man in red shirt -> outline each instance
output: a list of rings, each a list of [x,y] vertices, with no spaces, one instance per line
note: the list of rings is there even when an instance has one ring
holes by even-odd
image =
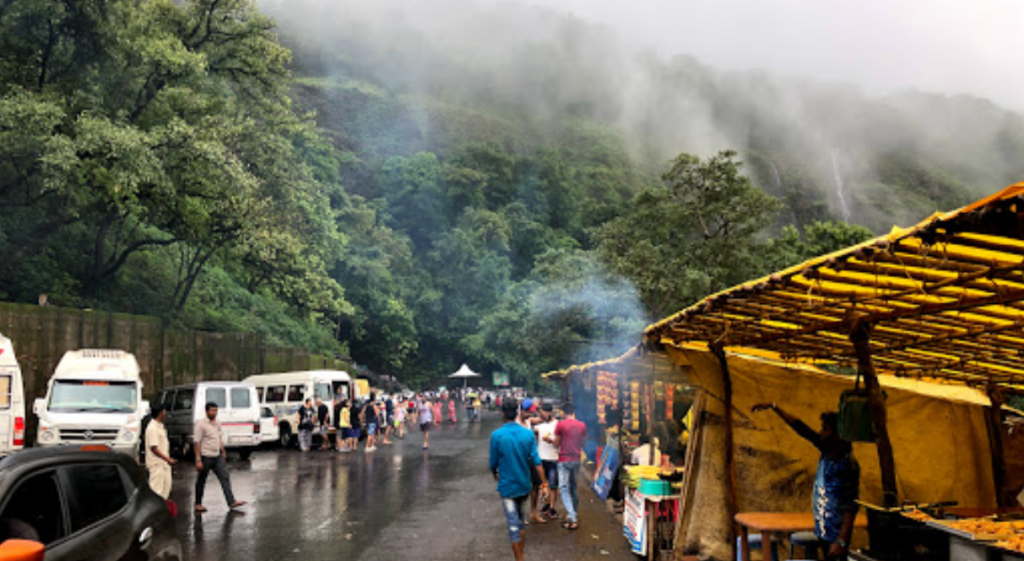
[[[577,476],[580,468],[581,454],[587,435],[586,425],[576,419],[573,404],[566,404],[563,408],[565,418],[556,425],[553,442],[559,450],[558,477],[562,499],[567,512],[566,521],[562,526],[566,529],[575,531],[578,527],[578,513],[579,499],[577,487]]]

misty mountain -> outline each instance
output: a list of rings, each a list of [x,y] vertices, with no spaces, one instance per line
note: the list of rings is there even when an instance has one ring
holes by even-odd
[[[333,132],[337,145],[369,160],[427,150],[443,154],[455,146],[481,141],[515,152],[549,144],[567,152],[598,142],[606,149],[603,157],[618,159],[642,173],[655,173],[680,151],[704,155],[723,149],[737,149],[758,186],[785,201],[792,212],[782,218],[801,224],[814,219],[832,218],[866,225],[877,232],[913,222],[934,211],[949,209],[1018,180],[1024,171],[1024,123],[1021,116],[982,99],[911,91],[874,98],[855,86],[759,72],[722,72],[686,55],[666,58],[628,48],[610,28],[523,3],[444,0],[427,3],[390,0],[375,2],[305,0],[265,1],[261,6],[277,20],[282,41],[293,50],[299,103],[319,111],[318,123]]]

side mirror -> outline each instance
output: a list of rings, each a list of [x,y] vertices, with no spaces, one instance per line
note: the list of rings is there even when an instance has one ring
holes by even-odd
[[[151,411],[151,403],[147,400],[143,400],[141,405],[142,413],[142,417],[150,415]]]
[[[45,398],[38,398],[34,400],[33,407],[33,411],[37,416],[42,414],[45,408]]]
[[[41,543],[33,541],[17,539],[10,539],[0,544],[0,561],[43,561],[45,553],[45,546]]]

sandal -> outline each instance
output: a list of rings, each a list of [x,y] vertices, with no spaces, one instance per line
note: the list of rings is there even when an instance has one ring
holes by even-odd
[[[195,512],[200,513],[207,512],[208,510],[207,508],[201,505],[196,505],[195,508]]]
[[[579,523],[566,521],[562,525],[563,529],[574,531],[578,529],[578,524]]]

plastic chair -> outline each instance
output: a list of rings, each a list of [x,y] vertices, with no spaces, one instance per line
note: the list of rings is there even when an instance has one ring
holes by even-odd
[[[749,534],[748,539],[749,549],[753,551],[762,549],[762,534]],[[736,543],[736,561],[741,561],[741,538],[737,536]]]

